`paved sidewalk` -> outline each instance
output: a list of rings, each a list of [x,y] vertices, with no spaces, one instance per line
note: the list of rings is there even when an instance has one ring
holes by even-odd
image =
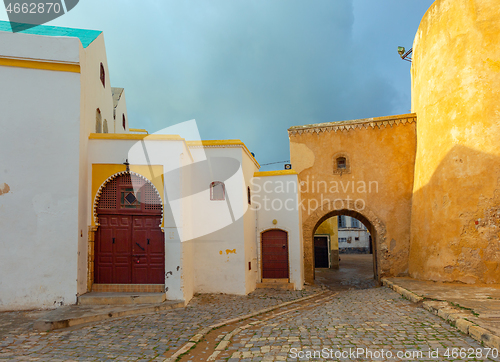
[[[413,302],[423,302],[423,307],[441,317],[472,337],[490,347],[500,349],[500,285],[473,285],[453,283],[447,283],[417,280],[405,277],[387,278],[383,279],[384,284]]]

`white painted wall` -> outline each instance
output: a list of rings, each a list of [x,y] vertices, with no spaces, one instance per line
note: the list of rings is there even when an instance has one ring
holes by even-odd
[[[79,233],[78,246],[78,295],[83,294],[87,291],[88,255],[88,228],[91,224],[88,219],[88,214],[92,210],[90,190],[91,186],[91,165],[88,160],[89,133],[95,133],[96,109],[100,109],[103,120],[108,119],[108,129],[112,133],[114,129],[113,116],[113,103],[103,34],[101,33],[85,50],[80,43],[79,54],[81,74],[80,123],[79,184],[79,196],[78,211],[79,219],[77,232]],[[106,76],[105,88],[102,84],[100,78],[100,62],[104,65]]]
[[[239,219],[230,225],[209,235],[192,240],[194,254],[193,260],[195,280],[195,291],[201,293],[223,293],[245,295],[246,293],[244,265],[245,259],[243,229],[243,220]]]
[[[339,228],[338,232],[339,242],[339,249],[360,248],[369,248],[370,244],[369,237],[369,233],[364,225],[359,221],[357,225],[354,223],[358,220],[348,216],[342,216],[345,220],[346,224],[344,228]],[[341,239],[347,239],[347,241],[341,241]]]
[[[257,282],[259,281],[258,264],[257,251],[258,253],[258,243],[257,236],[258,232],[256,223],[257,221],[257,214],[255,209],[248,205],[248,209],[244,216],[244,228],[245,262],[244,268],[245,272],[246,292],[249,293],[255,290]],[[250,196],[255,193],[254,187],[252,184],[254,173],[258,171],[258,168],[251,157],[247,153],[242,150],[242,166],[244,178],[243,190],[242,191],[243,203],[248,203],[248,187],[250,187]],[[249,262],[251,266],[251,270],[249,267]]]
[[[51,60],[60,62],[79,63],[79,54],[78,49],[81,44],[79,38],[65,37],[56,37],[19,33],[6,32],[0,31],[0,44],[2,44],[0,51],[1,56],[39,60]]]
[[[114,113],[115,127],[114,132],[117,133],[129,133],[129,125],[126,104],[125,90],[123,90],[120,98],[116,107],[115,108]],[[125,128],[123,128],[123,116],[125,116]]]
[[[86,49],[81,48],[80,56],[80,60],[82,80],[82,119],[86,123],[85,130],[86,137],[91,133],[96,132],[95,125],[97,107],[101,110],[102,121],[107,120],[109,132],[113,133],[114,128],[113,103],[108,65],[103,34],[101,33]],[[104,66],[106,78],[104,88],[100,79],[100,62]]]
[[[0,195],[0,292],[0,310],[7,310],[54,307],[61,303],[71,304],[76,302],[77,284],[78,207],[80,117],[80,74],[74,73],[0,66],[0,103],[2,131],[0,135],[0,188],[6,183],[11,191]],[[78,61],[80,42],[77,38],[54,38],[0,32],[0,55],[32,58],[55,59],[63,61]]]
[[[247,261],[245,231],[245,216],[248,209],[248,204],[246,200],[246,188],[245,175],[243,171],[248,166],[242,164],[243,156],[242,147],[232,147],[202,148],[190,147],[195,159],[201,159],[200,154],[205,153],[208,160],[205,168],[201,163],[199,168],[193,170],[191,180],[195,183],[190,216],[193,224],[193,261],[195,280],[195,292],[212,293],[218,292],[236,294],[247,294],[247,271],[246,267]],[[214,181],[223,181],[226,189],[226,200],[222,201],[210,200],[210,184]]]
[[[195,292],[194,257],[194,248],[192,240],[187,240],[181,241],[180,236],[178,239],[182,249],[182,257],[181,264],[182,268],[181,273],[181,286],[184,300],[186,304],[191,300]],[[189,149],[185,143],[183,143],[183,150],[180,156],[180,163],[182,168],[180,174],[182,191],[181,196],[184,196],[193,194],[192,184],[188,181],[191,180],[191,168],[189,167],[194,161],[193,157]],[[192,209],[191,199],[183,197],[182,200],[181,208],[183,216],[182,221],[182,226],[183,230],[193,228],[192,219],[188,217],[191,213]]]
[[[252,206],[257,208],[257,219],[259,258],[261,260],[261,233],[267,230],[274,229],[280,229],[288,232],[289,254],[290,282],[294,283],[296,290],[302,290],[304,282],[302,230],[301,227],[302,224],[299,209],[300,200],[297,191],[297,175],[280,175],[278,176],[256,177],[252,180],[254,186],[255,192],[252,202]],[[259,279],[261,280],[261,273],[259,264]],[[277,223],[273,224],[274,219]]]
[[[369,248],[369,232],[362,230],[357,230],[349,229],[351,230],[344,229],[346,230],[339,230],[339,249],[358,248]],[[340,241],[341,237],[347,239],[347,241]],[[358,238],[358,240],[355,239]]]

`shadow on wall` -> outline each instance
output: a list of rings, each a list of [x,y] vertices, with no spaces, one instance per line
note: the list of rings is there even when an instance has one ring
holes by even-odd
[[[411,240],[409,263],[409,272],[411,277],[439,281],[474,283],[500,283],[500,157],[482,152],[463,146],[454,146],[439,164],[428,183],[414,193],[412,205]]]

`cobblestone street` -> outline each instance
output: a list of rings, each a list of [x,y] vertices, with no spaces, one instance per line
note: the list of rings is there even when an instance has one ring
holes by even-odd
[[[387,288],[342,291],[325,302],[273,318],[240,331],[231,338],[230,344],[216,356],[216,361],[275,361],[318,360],[392,360],[396,361],[409,360],[481,360],[475,356],[478,348],[482,348],[479,343],[450,326],[446,322],[403,298]],[[454,358],[445,356],[447,349],[451,356],[453,347],[474,352],[469,358]],[[366,349],[372,352],[371,358],[367,358]],[[500,360],[497,358],[483,358],[483,360]],[[357,349],[362,349],[364,353],[356,354]],[[398,352],[403,357],[406,352],[406,358],[398,358]],[[313,358],[315,351],[317,355],[324,358]],[[392,358],[387,358],[388,353],[392,353]],[[385,357],[379,354],[383,349]],[[430,358],[429,351],[434,353]]]
[[[450,326],[446,322],[403,298],[387,287],[360,290],[328,291],[308,302],[298,303],[277,310],[274,315],[262,315],[211,332],[190,351],[182,357],[183,361],[215,360],[220,361],[280,361],[313,360],[336,360],[335,353],[347,352],[341,360],[496,360],[499,358],[479,358],[476,351],[487,352],[479,343]],[[310,289],[304,292],[259,290],[246,297],[219,295],[201,295],[196,297],[187,308],[161,313],[112,320],[69,330],[41,333],[16,328],[14,333],[4,335],[0,345],[0,360],[78,361],[117,360],[148,360],[163,361],[179,349],[204,327],[271,306],[312,294],[318,290]],[[383,350],[393,352],[393,358],[368,358],[364,355],[353,356],[352,351],[357,348],[370,349],[374,354]],[[468,358],[445,357],[447,348],[459,348],[475,352]],[[314,352],[318,353],[327,347],[328,358],[310,358]],[[397,352],[421,351],[412,353],[410,358],[397,358]],[[429,356],[429,351],[437,352],[439,356]],[[215,339],[209,343],[211,333]]]
[[[29,317],[21,318],[26,312],[0,313],[0,324],[5,325],[15,318],[20,321],[9,329],[5,327],[1,330],[3,334],[0,340],[0,360],[33,360],[56,361],[89,360],[151,360],[157,358],[161,360],[173,353],[201,329],[210,325],[315,293],[313,289],[306,291],[290,292],[286,291],[258,290],[248,296],[202,295],[195,297],[186,308],[160,313],[118,319],[79,327],[72,330],[63,330],[46,333],[39,333],[29,329]]]

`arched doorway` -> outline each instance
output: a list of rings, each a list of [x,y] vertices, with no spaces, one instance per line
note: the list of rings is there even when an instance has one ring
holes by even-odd
[[[276,229],[266,231],[261,234],[262,268],[262,279],[289,279],[289,262],[288,239],[288,235],[286,231]]]
[[[352,217],[360,221],[367,229],[370,235],[370,243],[373,256],[373,267],[374,279],[380,282],[381,274],[380,269],[381,252],[379,247],[385,238],[386,229],[380,219],[376,217],[374,213],[365,206],[357,205],[351,200],[340,200],[343,202],[326,202],[312,213],[309,216],[303,224],[304,262],[305,282],[313,284],[315,279],[314,240],[314,235],[318,227],[326,220],[332,217],[343,215]],[[337,209],[335,204],[344,206],[341,208]]]
[[[358,289],[365,289],[374,287],[379,284],[375,279],[374,257],[372,252],[371,237],[367,227],[359,219],[342,214],[332,217],[322,222],[314,232],[314,254],[315,282],[335,290]]]
[[[160,226],[162,217],[162,205],[160,197],[152,184],[137,174],[125,172],[112,177],[102,189],[96,210],[99,225],[96,233],[95,244],[95,252],[94,281],[98,284],[164,284],[165,262],[165,245],[163,233]]]

